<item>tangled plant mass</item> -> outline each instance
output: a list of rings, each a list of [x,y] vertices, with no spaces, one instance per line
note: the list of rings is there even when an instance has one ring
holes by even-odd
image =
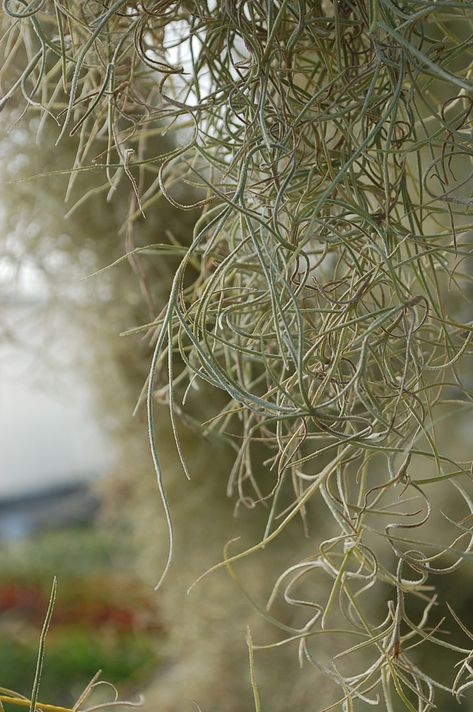
[[[113,201],[118,182],[129,181],[130,193],[127,248],[132,259],[179,257],[167,305],[141,328],[155,350],[146,389],[150,440],[170,535],[169,556],[160,584],[172,562],[173,534],[153,415],[157,400],[169,405],[179,455],[188,477],[193,474],[179,441],[179,423],[190,423],[208,437],[222,438],[235,453],[227,487],[238,506],[264,508],[266,524],[260,541],[246,551],[228,550],[218,567],[228,567],[285,534],[293,519],[302,519],[302,529],[318,539],[311,556],[295,562],[278,577],[268,603],[268,619],[282,629],[279,643],[297,646],[299,657],[330,677],[341,691],[332,708],[355,709],[356,700],[386,709],[433,710],[436,688],[449,689],[459,700],[471,681],[471,634],[452,608],[446,623],[434,615],[436,574],[450,574],[468,563],[473,546],[470,460],[458,461],[440,435],[445,419],[472,406],[467,374],[473,328],[471,302],[471,171],[473,88],[473,2],[265,0],[71,2],[67,0],[3,0],[3,106],[9,103],[17,121],[26,110],[39,112],[38,138],[47,123],[57,123],[58,149],[72,134],[80,138],[65,198],[82,171],[101,170],[103,201]],[[162,195],[179,209],[199,211],[190,245],[179,244],[171,237],[134,252],[133,227],[156,209]],[[426,644],[449,650],[458,662],[448,686],[416,664],[411,648]],[[333,660],[321,663],[317,655],[325,637],[344,641]],[[383,621],[373,618],[371,592],[389,590]],[[153,138],[175,133],[174,147],[166,155],[153,155]],[[297,608],[298,626],[273,618],[273,605]],[[197,426],[200,399],[215,398],[214,416]],[[456,501],[456,517],[441,514],[434,492]],[[316,501],[331,517],[326,536],[316,522]],[[447,539],[436,541],[428,526],[448,519]],[[445,625],[460,626],[465,644],[450,642]],[[327,578],[327,596],[315,599],[312,581]]]

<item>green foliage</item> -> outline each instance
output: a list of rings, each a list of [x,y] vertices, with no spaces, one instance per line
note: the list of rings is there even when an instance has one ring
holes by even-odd
[[[145,683],[149,675],[156,670],[158,663],[155,649],[148,636],[138,633],[118,633],[98,631],[85,627],[81,629],[69,627],[65,629],[52,630],[48,638],[46,658],[41,683],[41,699],[54,701],[58,704],[67,705],[73,704],[78,691],[85,687],[98,670],[102,670],[103,678],[111,683],[119,684],[122,690],[128,686],[135,689]],[[32,679],[36,658],[36,631],[23,632],[20,636],[17,631],[16,636],[3,634],[0,643],[0,664],[3,678],[8,681],[10,687],[28,697],[32,686],[25,684],[26,671],[29,671]]]
[[[64,530],[61,534],[51,533],[3,545],[0,557],[1,580],[0,585],[0,604],[3,610],[0,626],[0,669],[9,686],[27,697],[30,693],[38,651],[38,637],[47,604],[51,579],[55,573],[60,573],[59,589],[47,638],[44,668],[41,677],[41,699],[53,700],[57,704],[70,705],[100,669],[104,679],[125,689],[134,690],[153,677],[159,668],[158,645],[153,635],[158,627],[155,608],[138,577],[124,568],[126,559],[116,531],[113,539],[105,529],[84,529]],[[166,639],[162,630],[161,641]]]
[[[441,435],[444,420],[471,408],[471,386],[466,375],[471,351],[471,178],[472,10],[471,3],[271,0],[267,2],[124,2],[66,4],[52,0],[29,3],[5,1],[4,55],[13,66],[4,96],[19,116],[27,107],[40,110],[39,136],[50,119],[57,124],[59,150],[76,136],[74,165],[68,172],[67,200],[86,169],[100,170],[101,183],[81,193],[68,214],[98,195],[111,202],[125,184],[131,193],[125,225],[127,253],[139,277],[150,317],[133,331],[147,338],[154,351],[145,391],[151,450],[168,529],[169,549],[158,588],[170,573],[174,546],[173,517],[167,499],[156,411],[158,402],[168,407],[181,465],[189,477],[195,469],[182,432],[185,424],[234,455],[226,486],[237,507],[262,510],[264,522],[258,540],[236,554],[232,548],[212,570],[226,567],[236,579],[234,564],[257,552],[268,561],[267,546],[292,536],[297,519],[302,525],[298,542],[259,611],[281,633],[277,642],[258,646],[248,638],[254,678],[253,649],[292,646],[299,658],[341,688],[333,706],[350,711],[357,704],[380,704],[386,709],[431,710],[437,691],[447,689],[459,699],[471,684],[469,631],[463,644],[451,643],[434,613],[436,575],[455,575],[473,551],[470,457]],[[200,211],[189,245],[170,234],[136,250],[135,230],[164,196],[176,209]],[[420,646],[455,652],[458,673],[447,685],[419,666],[411,649]],[[171,253],[177,261],[165,306],[156,307],[149,289],[152,279],[141,271],[141,256],[163,263]],[[176,132],[166,152],[155,153],[155,137]],[[454,612],[447,613],[450,624],[462,627]],[[444,516],[438,500],[452,507]],[[372,604],[382,599],[383,611]]]
[[[37,583],[46,581],[47,589],[51,579],[59,569],[64,577],[81,577],[86,578],[99,573],[109,572],[121,562],[120,552],[125,549],[125,538],[116,531],[109,532],[103,527],[96,528],[85,527],[66,529],[58,536],[57,532],[47,532],[32,538],[27,538],[3,544],[0,553],[0,568],[3,582],[12,577],[19,578]]]

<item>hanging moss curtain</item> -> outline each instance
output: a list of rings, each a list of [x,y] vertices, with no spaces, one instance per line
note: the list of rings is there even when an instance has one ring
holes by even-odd
[[[58,150],[75,135],[78,147],[74,163],[65,174],[68,197],[82,171],[100,172],[103,201],[113,201],[119,184],[130,187],[129,229],[152,214],[162,195],[178,209],[200,211],[190,244],[168,237],[138,251],[149,260],[179,259],[165,307],[140,328],[154,348],[149,375],[137,407],[147,408],[150,444],[169,533],[169,556],[157,578],[158,588],[172,565],[173,529],[154,418],[157,401],[168,405],[184,473],[192,477],[192,460],[180,445],[179,430],[183,422],[225,442],[235,455],[225,488],[239,506],[263,509],[264,525],[260,540],[243,552],[233,543],[214,567],[233,571],[234,562],[266,548],[299,519],[301,540],[312,535],[317,501],[333,519],[325,537],[318,529],[309,558],[293,551],[293,562],[276,581],[264,615],[281,630],[278,646],[285,644],[339,686],[338,709],[352,710],[357,700],[387,709],[432,710],[437,688],[448,688],[458,699],[471,684],[471,635],[452,608],[445,623],[434,615],[436,581],[466,565],[473,549],[470,459],[443,436],[444,423],[471,408],[471,225],[473,69],[472,50],[473,4],[466,2],[247,0],[127,2],[3,1],[2,107],[9,107],[11,126],[32,113],[39,117],[37,133],[56,125]],[[410,649],[422,645],[448,649],[457,665],[447,685],[416,665]],[[328,664],[318,658],[325,639],[341,641],[340,650]],[[383,620],[373,619],[369,605],[373,591],[386,601]],[[169,152],[155,156],[151,148],[158,135],[175,136]],[[299,627],[284,624],[284,606],[300,610]],[[327,579],[327,596],[315,599],[313,581]],[[445,627],[462,629],[464,644],[450,642]],[[452,498],[455,513],[442,514],[439,498]],[[212,416],[198,406],[202,398],[216,405]],[[259,642],[248,638],[251,661]],[[256,706],[260,706],[256,677],[253,681]]]

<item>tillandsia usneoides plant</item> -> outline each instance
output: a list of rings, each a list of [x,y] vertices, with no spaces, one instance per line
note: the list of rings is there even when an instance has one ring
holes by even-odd
[[[143,401],[147,402],[150,442],[170,538],[168,559],[158,585],[166,578],[173,555],[172,514],[166,500],[166,473],[161,471],[154,419],[157,400],[168,404],[182,466],[192,476],[178,437],[179,422],[198,422],[200,400],[219,392],[213,416],[200,425],[202,434],[222,439],[236,453],[226,488],[240,507],[265,507],[266,523],[260,540],[244,551],[228,550],[214,568],[225,567],[235,576],[235,562],[267,547],[301,520],[301,539],[308,535],[312,553],[297,555],[275,582],[265,615],[282,633],[276,645],[292,645],[301,660],[328,676],[340,690],[331,708],[360,709],[367,705],[423,712],[434,708],[437,689],[449,690],[458,700],[472,684],[472,635],[451,606],[445,620],[435,616],[436,582],[468,565],[473,548],[470,456],[443,437],[444,423],[471,408],[472,307],[471,174],[473,87],[473,2],[386,0],[158,0],[149,2],[44,0],[3,0],[3,107],[8,103],[18,122],[26,111],[39,112],[38,139],[46,123],[57,123],[57,151],[72,134],[79,138],[76,159],[68,174],[68,195],[83,170],[103,171],[102,198],[111,202],[121,180],[130,183],[129,228],[154,210],[161,195],[182,210],[200,210],[190,245],[157,242],[143,251],[165,260],[167,253],[180,257],[166,307],[142,328],[155,348]],[[416,649],[432,646],[453,662],[449,683],[434,678],[418,661]],[[158,157],[149,149],[154,136],[176,132],[174,148]],[[314,520],[320,502],[332,521],[323,532]],[[299,626],[284,623],[284,607],[298,609]],[[385,601],[381,618],[373,610],[373,594]],[[327,579],[327,596],[316,598],[318,579]],[[447,633],[459,626],[464,642],[457,644]],[[323,640],[340,647],[328,660]],[[262,648],[248,637],[253,672],[253,651]]]

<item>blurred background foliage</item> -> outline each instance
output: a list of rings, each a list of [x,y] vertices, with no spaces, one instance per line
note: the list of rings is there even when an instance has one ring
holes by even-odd
[[[42,698],[53,700],[64,705],[72,705],[98,670],[102,670],[103,678],[114,684],[120,684],[122,690],[134,690],[141,688],[159,664],[159,646],[152,640],[160,628],[155,604],[149,592],[130,570],[126,557],[120,556],[121,562],[117,560],[117,540],[102,529],[83,528],[43,534],[8,545],[4,543],[0,558],[1,577],[0,588],[1,633],[0,640],[0,667],[2,675],[12,689],[29,697],[36,660],[39,635],[47,606],[51,582],[56,572],[60,572],[60,591],[53,618],[53,626],[47,638],[47,660],[41,685]]]

